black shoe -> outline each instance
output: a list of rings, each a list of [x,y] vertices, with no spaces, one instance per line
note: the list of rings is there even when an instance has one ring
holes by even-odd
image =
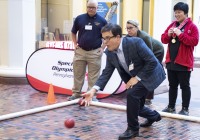
[[[151,99],[146,99],[145,101],[145,105],[151,105],[152,103]]]
[[[162,112],[175,113],[176,113],[176,112],[175,108],[172,108],[167,106],[166,108],[162,110]]]
[[[139,136],[139,131],[133,131],[131,128],[127,128],[127,129],[124,133],[119,136],[118,140],[125,140],[135,137]]]
[[[178,114],[183,115],[189,116],[187,115],[189,115],[189,111],[188,108],[185,107],[184,106],[180,112],[178,112]]]
[[[147,127],[151,126],[154,122],[157,122],[161,120],[161,117],[160,114],[156,120],[148,120],[148,119],[143,123],[140,124],[141,127]]]

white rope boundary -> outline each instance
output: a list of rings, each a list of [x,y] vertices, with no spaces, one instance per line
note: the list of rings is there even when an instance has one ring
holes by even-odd
[[[78,103],[79,99],[74,100],[55,104],[45,106],[36,108],[23,111],[12,113],[0,116],[0,121],[13,118],[17,117],[21,117],[22,116],[31,114],[40,112],[49,110],[57,108],[66,106]]]
[[[23,111],[12,113],[0,116],[0,121],[2,121],[8,119],[19,117],[26,115],[27,115],[44,111],[49,110],[66,106],[78,103],[79,99],[77,99],[75,100],[70,101],[54,104],[45,106],[36,108]],[[157,111],[159,112],[161,116],[171,118],[184,120],[196,122],[200,122],[200,117],[191,116],[187,116],[178,114],[175,114],[163,112]],[[119,110],[126,111],[126,106],[122,105],[118,105],[114,104],[99,102],[91,102],[91,106],[92,105],[100,107],[109,108]]]
[[[160,113],[161,116],[171,118],[184,120],[196,122],[200,122],[200,117],[190,116],[182,115],[178,114],[174,114],[165,112],[158,111],[156,112]],[[126,106],[120,105],[116,105],[107,103],[97,102],[91,102],[91,105],[93,105],[101,107],[110,108],[120,110],[126,111]]]

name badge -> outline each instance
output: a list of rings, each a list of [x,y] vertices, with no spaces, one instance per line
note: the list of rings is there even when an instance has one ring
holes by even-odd
[[[85,30],[92,30],[92,25],[85,25]]]
[[[131,63],[129,66],[129,71],[133,70],[134,68],[134,63]]]

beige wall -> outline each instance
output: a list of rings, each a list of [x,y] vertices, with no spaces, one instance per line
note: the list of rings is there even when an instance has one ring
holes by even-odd
[[[8,0],[0,0],[0,10],[1,8],[0,17],[1,21],[0,26],[0,32],[1,30],[0,37],[0,64],[1,66],[5,66],[8,62],[9,61],[2,58],[7,58],[8,56]]]
[[[36,20],[36,40],[41,40],[41,31],[42,33],[41,24],[41,8],[38,7],[41,7],[41,3],[42,5],[41,0],[35,0],[35,7],[36,5],[35,9],[36,13],[35,12]]]
[[[86,0],[73,0],[72,5],[72,18],[74,18],[81,14],[86,13]]]
[[[148,21],[149,19],[148,29],[147,33],[148,33],[152,36],[153,36],[153,32],[154,28],[153,30],[154,25],[153,27],[154,23],[154,3],[155,1],[154,0],[150,0],[149,5],[149,17]]]
[[[121,9],[122,13],[122,17],[120,17],[122,21],[121,20],[122,24],[123,34],[127,34],[127,31],[125,30],[126,26],[126,21],[132,19],[136,19],[140,22],[138,23],[142,23],[142,2],[143,4],[142,0],[122,0],[122,5]]]
[[[41,17],[43,18],[47,18],[47,0],[41,0]],[[38,9],[39,9],[39,8],[38,7]]]

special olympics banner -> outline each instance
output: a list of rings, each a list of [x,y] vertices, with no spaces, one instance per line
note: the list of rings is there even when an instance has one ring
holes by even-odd
[[[48,92],[49,86],[51,84],[53,84],[54,88],[54,92],[57,93],[63,94],[72,95],[73,80],[74,76],[73,75],[73,63],[74,51],[72,50],[65,50],[60,48],[50,47],[48,48],[43,48],[36,51],[30,56],[27,62],[26,69],[26,75],[27,79],[31,86],[37,90],[44,92]],[[121,86],[121,79],[117,71],[118,70],[115,70],[108,83],[103,91],[98,92],[97,97],[98,98],[103,98],[108,96],[114,93],[119,93],[118,90]],[[87,74],[87,72],[85,76],[85,81],[82,90],[84,92],[86,92],[88,87]],[[102,64],[101,73],[103,69],[104,69],[106,60],[106,56],[107,55],[103,54],[102,59]]]

